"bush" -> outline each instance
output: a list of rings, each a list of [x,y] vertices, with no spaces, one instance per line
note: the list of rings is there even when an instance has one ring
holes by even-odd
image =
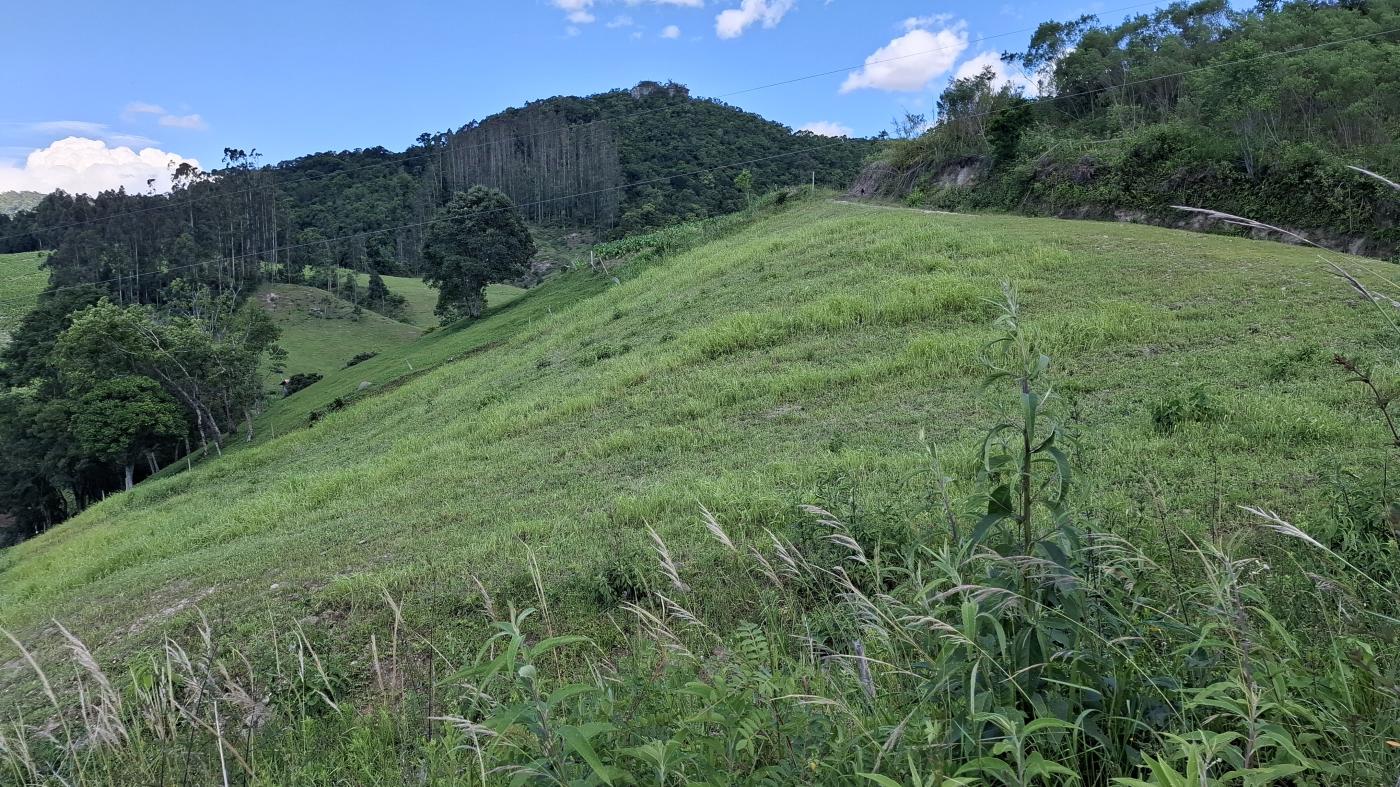
[[[370,351],[358,353],[347,362],[344,368],[351,368],[372,358],[377,356],[377,352]]]
[[[292,375],[284,380],[282,384],[283,392],[284,397],[290,396],[303,389],[323,379],[322,373],[299,373]]]

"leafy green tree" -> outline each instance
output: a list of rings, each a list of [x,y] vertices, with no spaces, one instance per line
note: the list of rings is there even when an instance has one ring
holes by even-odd
[[[201,297],[196,293],[191,302],[197,305],[195,313],[166,315],[144,306],[121,307],[105,300],[79,314],[59,339],[53,360],[66,377],[92,385],[103,378],[125,374],[145,376],[158,382],[165,391],[186,409],[203,445],[218,444],[224,432],[234,429],[241,420],[248,425],[249,440],[252,434],[252,411],[262,397],[261,376],[265,357],[277,362],[281,352],[276,346],[277,328],[265,312],[256,308],[240,308],[230,296]]]
[[[754,177],[752,173],[749,169],[742,169],[736,176],[734,180],[735,187],[743,194],[748,204],[752,206],[752,195],[754,187]]]
[[[82,449],[95,459],[118,464],[123,468],[124,488],[129,491],[134,483],[134,468],[139,459],[150,456],[164,444],[177,439],[186,433],[187,426],[179,406],[154,380],[140,376],[123,376],[100,382],[74,403],[72,418],[72,431]]]
[[[378,303],[382,303],[389,297],[390,291],[380,275],[377,271],[371,271],[366,294],[366,299],[372,306]]]
[[[439,289],[439,297],[435,312],[445,319],[475,318],[481,314],[485,304],[485,289],[487,285],[512,279],[523,274],[536,249],[531,235],[514,203],[503,193],[495,189],[477,186],[466,192],[457,192],[440,213],[428,232],[424,250],[426,270],[423,280]]]

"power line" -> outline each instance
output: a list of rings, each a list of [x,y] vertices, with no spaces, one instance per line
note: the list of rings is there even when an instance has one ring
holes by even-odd
[[[1267,53],[1253,57],[1207,65],[1185,70],[1098,88],[1036,99],[1027,103],[1039,104],[1086,96],[1215,69],[1293,55],[1326,47],[1400,33],[1400,27],[1386,30],[1319,43],[1314,45]],[[56,288],[44,292],[54,292],[97,284],[125,281],[143,276],[238,260],[345,240],[368,237],[384,233],[430,225],[448,219],[442,217],[328,238],[312,242],[282,246],[165,269]],[[546,204],[552,202],[591,196],[666,181],[676,177],[689,177],[715,171],[794,156],[847,144],[854,140],[844,139],[838,141],[779,154],[618,185],[592,191],[554,197],[513,206],[468,214],[473,216]],[[1017,107],[1004,107],[961,117],[966,118],[986,117],[1009,111]],[[0,300],[0,304],[17,302],[34,296],[22,296],[18,298]]]
[[[398,166],[406,162],[435,157],[439,153],[435,151],[323,173],[313,173],[276,184],[250,186],[239,190],[222,192],[179,202],[173,201],[92,218],[65,223],[0,237],[1,241],[38,233],[51,232],[148,212],[186,206],[216,198],[234,196],[272,188],[283,188],[319,178],[328,178],[379,167]],[[972,46],[955,44],[892,57],[866,61],[862,63],[800,76],[716,95],[710,100],[719,100],[843,73],[873,65],[883,64]],[[562,130],[568,132],[601,124],[626,121],[638,117],[676,110],[680,107],[668,106],[633,112],[610,118],[603,118],[564,126]],[[515,135],[497,140],[455,147],[455,151],[472,150],[558,133],[559,129]],[[1028,27],[976,38],[972,44],[979,45],[987,41],[1035,31],[1037,27]],[[1161,0],[1151,0],[1102,12],[1107,15],[1158,5]]]

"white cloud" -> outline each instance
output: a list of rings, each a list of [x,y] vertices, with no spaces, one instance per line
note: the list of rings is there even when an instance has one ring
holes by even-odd
[[[598,20],[592,10],[597,6],[617,0],[551,0],[552,5],[565,13],[566,20],[573,26],[590,24]],[[645,5],[675,6],[696,8],[703,7],[704,0],[622,0],[629,7]],[[607,24],[608,27],[624,27],[632,24],[632,19],[624,14],[615,18],[612,22]],[[570,31],[570,35],[578,34]]]
[[[166,127],[203,131],[208,128],[207,124],[199,114],[192,114],[180,116],[169,114],[161,116],[158,121],[159,125]]]
[[[153,147],[160,143],[158,141],[142,135],[125,133],[105,134],[103,138],[109,145],[130,147],[134,149],[138,148]]]
[[[764,28],[774,28],[796,4],[796,0],[742,0],[741,6],[723,11],[716,18],[716,34],[723,39],[739,38],[752,24],[761,23]]]
[[[969,45],[965,25],[959,24],[933,32],[920,28],[909,31],[867,57],[864,67],[848,76],[840,90],[842,94],[861,89],[873,89],[898,92],[912,92],[922,90],[933,80],[949,71]]]
[[[676,25],[668,25],[661,32],[661,37],[667,39],[678,39],[681,35],[681,29]]]
[[[849,127],[836,122],[823,120],[811,122],[801,127],[798,131],[807,131],[819,136],[830,137],[850,137],[854,136],[853,130]]]
[[[133,101],[127,104],[122,113],[123,119],[130,121],[135,120],[138,116],[147,114],[156,115],[162,115],[167,114],[167,110],[161,106],[147,102]]]
[[[101,133],[107,128],[106,124],[86,121],[70,120],[57,120],[34,123],[29,126],[30,131],[41,134],[83,134],[96,135]]]
[[[630,15],[622,14],[613,18],[606,26],[611,29],[630,27],[634,25],[634,20]]]
[[[925,29],[944,26],[949,22],[953,20],[954,16],[948,13],[942,13],[919,17],[911,17],[906,19],[901,23],[900,27],[907,32],[917,29]]]
[[[979,54],[963,62],[952,75],[956,79],[963,79],[977,76],[990,67],[995,75],[993,86],[998,89],[1006,85],[1021,88],[1026,95],[1038,95],[1038,86],[1019,69],[1013,69],[1003,62],[999,54],[993,51],[987,51]]]
[[[0,166],[0,191],[29,190],[45,193],[60,189],[74,193],[96,194],[101,191],[124,187],[131,192],[146,192],[148,179],[155,179],[153,185],[158,192],[170,189],[170,169],[185,161],[198,168],[198,161],[149,147],[136,152],[129,147],[109,147],[104,140],[69,137],[51,143],[48,147],[30,152],[23,165]]]

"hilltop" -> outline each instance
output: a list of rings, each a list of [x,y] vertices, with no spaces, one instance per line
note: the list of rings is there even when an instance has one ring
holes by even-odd
[[[28,191],[8,191],[0,193],[0,215],[10,215],[33,208],[41,202],[45,195],[38,192]]]

